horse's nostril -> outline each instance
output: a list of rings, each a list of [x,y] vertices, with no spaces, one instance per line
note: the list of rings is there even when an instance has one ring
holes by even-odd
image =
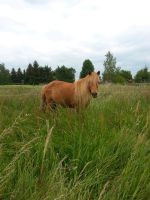
[[[97,97],[97,93],[92,93],[92,95],[95,99]]]

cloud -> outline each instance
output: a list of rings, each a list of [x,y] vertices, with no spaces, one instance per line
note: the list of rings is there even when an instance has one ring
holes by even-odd
[[[50,1],[46,0],[25,0],[25,2],[32,4],[39,4],[48,3]]]
[[[9,68],[16,67],[20,67],[25,68],[29,62],[33,62],[36,58],[41,65],[48,64],[54,68],[58,65],[63,65],[75,67],[78,75],[84,59],[91,59],[97,69],[103,70],[103,64],[107,51],[110,50],[117,59],[118,66],[121,66],[126,69],[130,70],[134,73],[139,69],[145,65],[150,66],[150,55],[149,57],[150,47],[149,37],[150,33],[150,25],[149,2],[146,0],[129,0],[123,1],[117,0],[111,1],[105,0],[69,0],[17,0],[13,1],[9,0],[1,0],[0,5],[0,62],[4,62]]]

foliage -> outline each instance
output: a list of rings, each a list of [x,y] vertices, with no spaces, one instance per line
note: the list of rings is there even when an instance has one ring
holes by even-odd
[[[116,67],[116,57],[115,59],[113,55],[110,51],[105,55],[106,57],[106,61],[105,59],[103,66],[104,64],[104,67],[103,80],[108,82],[119,83],[124,84],[122,83],[127,83],[132,81],[132,75],[130,71],[122,70],[120,69],[122,68]]]
[[[132,75],[130,71],[122,70],[120,71],[120,75],[124,78],[126,82],[131,82],[132,80]]]
[[[53,80],[54,80],[53,73],[50,66],[49,68],[47,65],[44,67],[40,67],[38,63],[36,62],[38,61],[34,61],[33,65],[31,64],[29,64],[25,73],[25,83],[34,84],[34,85],[36,84],[43,83],[47,83]]]
[[[113,76],[113,83],[117,83],[124,84],[126,82],[124,77],[122,75],[120,68],[116,68],[116,70]]]
[[[54,72],[55,76],[56,79],[59,80],[69,82],[74,82],[75,80],[75,69],[71,68],[68,68],[64,66],[60,67],[58,66]]]
[[[40,82],[43,83],[47,83],[53,81],[54,79],[53,71],[52,71],[51,67],[48,67],[47,65],[44,67],[39,67],[39,72]]]
[[[108,53],[105,55],[106,59],[104,62],[103,66],[104,64],[104,67],[103,80],[109,82],[113,82],[115,77],[116,67],[116,57],[115,59],[113,55],[109,50]]]
[[[24,76],[23,73],[20,68],[18,68],[17,75],[17,81],[18,85],[19,83],[23,83]]]
[[[4,64],[0,64],[0,85],[3,84],[9,84],[10,82],[9,70],[6,69]]]
[[[94,70],[94,66],[92,62],[88,59],[84,61],[83,64],[82,69],[80,73],[80,78],[84,78],[89,72],[93,72]]]
[[[35,60],[33,63],[33,84],[39,84],[41,75],[39,72],[39,65],[37,61]]]
[[[39,66],[38,62],[34,60],[33,65],[30,62],[27,68],[27,69],[22,72],[20,68],[19,68],[17,72],[16,72],[14,68],[12,70],[10,75],[12,82],[16,84],[20,83],[31,84],[36,85],[42,83],[47,83],[52,81],[55,79],[61,80],[69,82],[73,82],[75,79],[75,70],[76,69],[64,67],[66,66],[59,67],[54,71],[52,71],[51,67],[48,67],[47,65],[44,67]]]
[[[81,113],[77,113],[71,110],[60,108],[57,113],[41,113],[39,110],[39,95],[41,90],[41,86],[0,86],[0,92],[1,96],[0,101],[0,162],[0,170],[1,174],[0,179],[0,199],[5,200],[11,199],[18,200],[44,200],[48,199],[75,200],[95,200],[99,199],[108,200],[131,200],[135,199],[139,200],[148,200],[150,196],[149,165],[150,167],[150,117],[149,112],[150,92],[150,86],[116,86],[101,85],[98,99],[92,101],[89,107]],[[52,131],[50,127],[54,127]]]
[[[116,83],[124,84],[127,83],[132,82],[132,75],[130,71],[122,70],[120,68],[116,68],[116,70],[114,74],[113,82]]]
[[[10,76],[12,83],[16,83],[17,81],[17,74],[14,68],[12,68],[10,75]]]
[[[146,83],[150,82],[150,72],[148,72],[148,68],[146,66],[145,68],[138,71],[135,76],[135,82],[139,83],[146,82],[144,83],[148,82]]]
[[[34,73],[32,64],[30,63],[27,68],[25,74],[25,83],[34,84]]]
[[[69,68],[65,66],[58,67],[54,70],[52,70],[52,68],[47,65],[43,66],[40,66],[36,60],[35,60],[32,65],[30,62],[26,69],[22,71],[19,67],[16,71],[13,67],[10,73],[8,69],[6,69],[4,64],[0,64],[0,84],[28,84],[32,85],[45,84],[52,81],[56,79],[69,82],[74,82],[75,80],[75,74],[76,72],[74,68]],[[109,52],[104,56],[106,56],[106,60],[104,62],[104,67],[103,80],[104,82],[108,82],[124,84],[133,82],[133,80],[132,75],[130,71],[124,70],[118,67],[116,67],[116,59],[111,52]],[[140,83],[144,83],[142,82],[149,83],[150,81],[150,71],[149,73],[147,66],[143,69],[139,70],[135,76],[135,82]],[[92,62],[88,59],[83,62],[83,64],[82,69],[80,73],[80,78],[81,78],[85,77],[88,73],[94,71],[94,66]]]

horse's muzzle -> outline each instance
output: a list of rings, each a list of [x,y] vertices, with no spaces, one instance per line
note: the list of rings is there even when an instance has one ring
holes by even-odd
[[[92,93],[93,98],[96,98],[97,97],[97,93]]]

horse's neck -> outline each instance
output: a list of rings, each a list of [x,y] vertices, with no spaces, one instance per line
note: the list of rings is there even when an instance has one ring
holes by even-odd
[[[88,85],[88,80],[86,79],[88,79],[86,76],[85,78],[79,79],[77,82],[77,87],[83,91],[81,92],[87,92],[88,91],[89,83]]]
[[[77,97],[79,94],[80,98],[84,98],[92,95],[90,95],[89,86],[88,77],[84,77],[86,78],[79,79],[75,84],[77,85],[75,86],[76,92]]]
[[[90,102],[91,97],[90,92],[88,86],[89,88],[89,84],[87,78],[88,77],[81,79],[76,82],[75,84],[76,84],[75,88],[76,92],[75,90],[76,103],[80,105],[85,106]]]

